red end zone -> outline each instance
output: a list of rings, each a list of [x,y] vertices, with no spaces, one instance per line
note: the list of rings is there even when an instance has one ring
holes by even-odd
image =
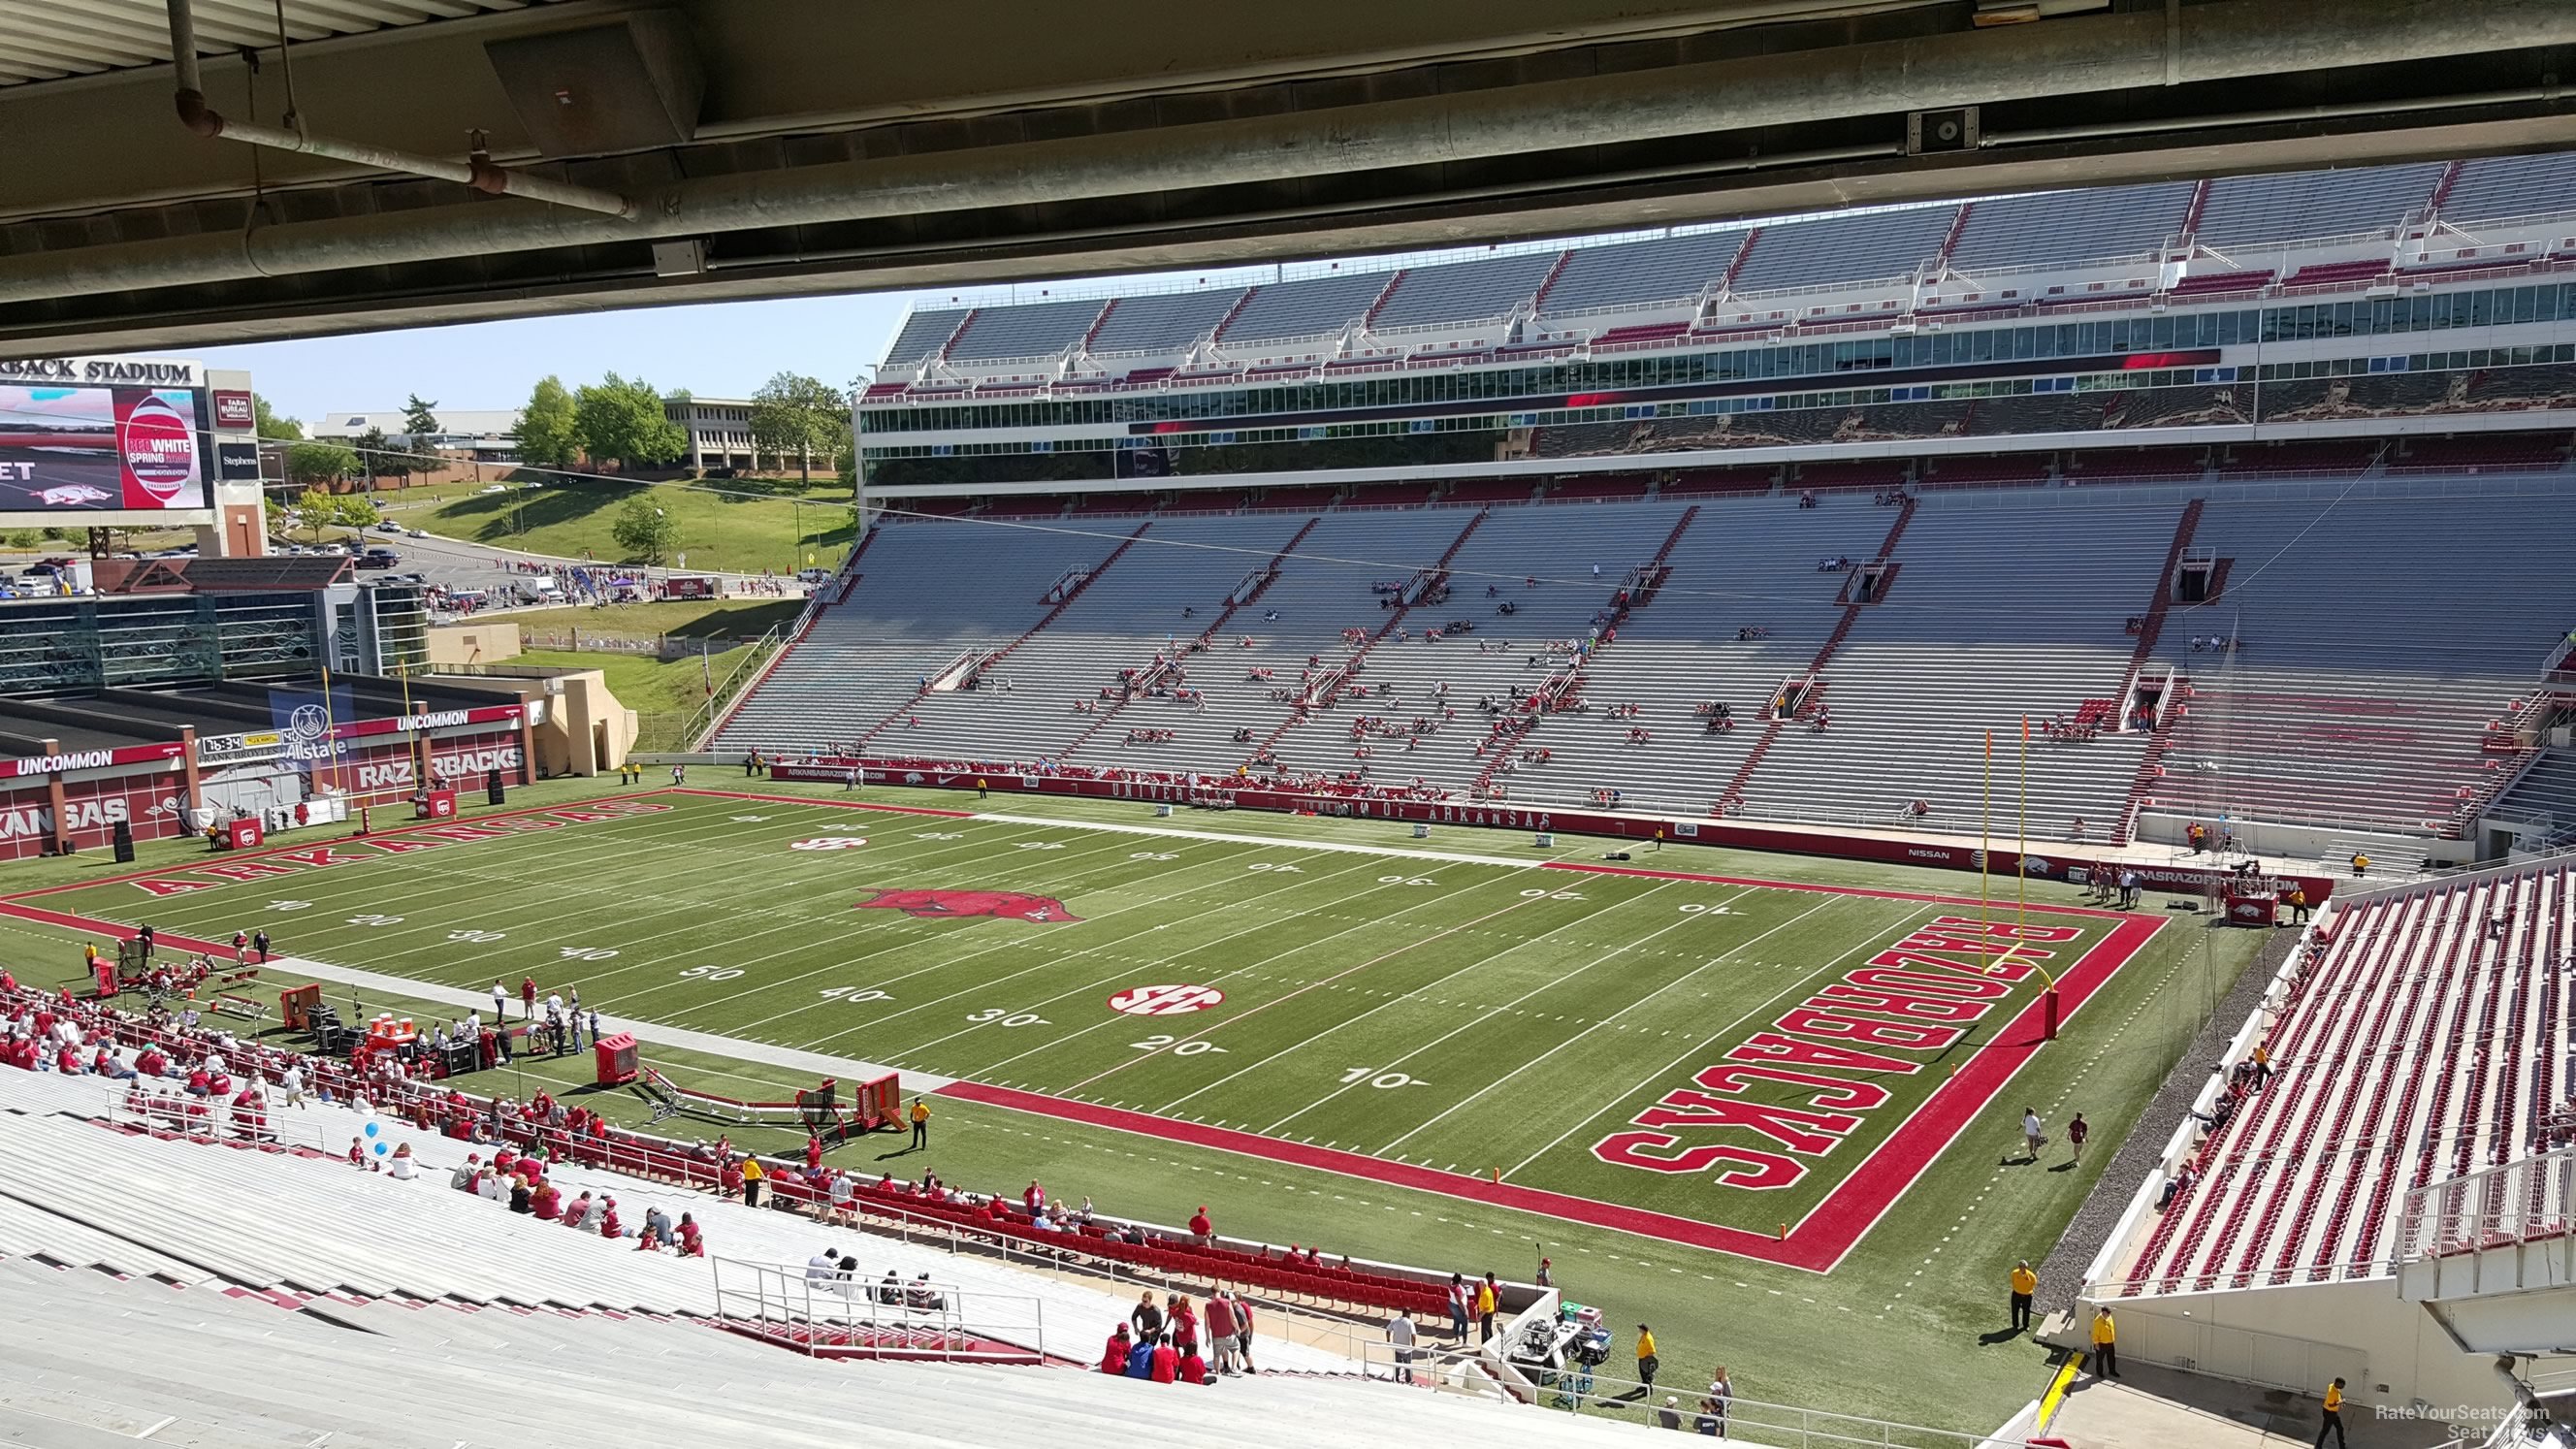
[[[1991,1102],[2041,1046],[2043,1003],[2035,999],[1999,1029],[1994,1039],[1930,1094],[1862,1163],[1782,1238],[1584,1197],[1284,1141],[1255,1134],[1021,1090],[959,1081],[937,1090],[936,1095],[1341,1174],[1348,1177],[1469,1200],[1817,1272],[1830,1271]],[[2121,916],[2118,925],[2059,976],[2060,1019],[2067,1020],[2165,924],[2155,917]],[[1902,892],[1849,892],[1900,899],[1941,899]],[[1716,879],[1684,873],[1650,872],[1679,879]]]

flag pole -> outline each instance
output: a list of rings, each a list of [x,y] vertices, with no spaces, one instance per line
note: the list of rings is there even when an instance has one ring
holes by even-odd
[[[1992,731],[1985,732],[1984,765],[1984,803],[1981,815],[1981,848],[1979,854],[1980,882],[1980,934],[1990,934],[1990,917],[1989,900],[1992,821]]]
[[[2022,747],[2020,791],[2021,795],[2019,833],[2021,859],[2018,868],[2015,947],[2026,937],[2027,885],[2029,871],[2027,860],[2028,765],[2030,746],[2029,720],[2025,714],[2021,722]],[[2033,960],[2045,983],[2043,999],[2043,1041],[2057,1040],[2061,1008],[2057,981],[2047,968]]]

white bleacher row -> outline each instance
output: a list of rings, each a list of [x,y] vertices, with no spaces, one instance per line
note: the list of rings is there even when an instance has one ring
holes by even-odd
[[[1072,1449],[1142,1443],[1354,1443],[1364,1422],[1370,1442],[1445,1443],[1530,1432],[1529,1410],[1379,1383],[1267,1377],[1227,1379],[1214,1386],[1159,1385],[1063,1368],[814,1360],[686,1321],[456,1312],[383,1301],[327,1304],[327,1313],[290,1312],[266,1300],[0,1260],[0,1318],[43,1331],[12,1334],[9,1391],[0,1397],[0,1442],[86,1449],[150,1440],[207,1449],[348,1442],[383,1449],[539,1444],[555,1449],[637,1449],[750,1441],[770,1449],[844,1449],[853,1442],[917,1449],[1037,1442]],[[1550,1441],[1576,1446],[1630,1442],[1633,1427],[1559,1414],[1543,1425]]]
[[[2576,531],[2576,494],[2279,502],[2213,498],[2193,538],[2230,564],[2218,599],[2170,613],[2156,653],[2190,675],[2192,691],[2156,794],[2161,808],[2269,819],[2309,819],[2410,831],[2450,819],[2461,793],[2492,782],[2482,743],[2490,722],[2510,723],[2512,705],[2532,692],[2548,655],[2576,620],[2576,578],[2564,567],[2563,541]],[[2232,655],[2195,652],[2192,640],[2237,637],[2243,647]]]
[[[104,1113],[123,1088],[98,1080],[0,1070],[0,1193],[248,1287],[706,1316],[715,1308],[711,1265],[537,1221],[447,1186],[448,1175],[472,1148],[385,1117],[325,1106],[271,1107],[279,1135],[290,1142],[342,1148],[372,1120],[387,1142],[413,1144],[423,1176],[404,1183],[336,1161],[123,1133],[62,1112]],[[1069,1352],[1053,1336],[1082,1325],[1115,1323],[1132,1305],[1120,1294],[846,1227],[823,1228],[802,1217],[578,1165],[554,1164],[547,1172],[568,1201],[585,1190],[618,1198],[620,1218],[631,1234],[650,1205],[695,1215],[713,1255],[736,1260],[799,1265],[826,1244],[860,1258],[861,1277],[873,1282],[891,1269],[906,1281],[923,1272],[952,1290],[965,1321],[1027,1323],[1032,1300],[1049,1326],[1048,1351]],[[1352,1372],[1351,1359],[1310,1345],[1266,1338],[1259,1352],[1264,1368],[1319,1373]],[[110,1163],[110,1170],[66,1172],[71,1163]],[[978,1299],[1005,1306],[979,1316]]]
[[[2134,506],[2114,494],[2079,510],[2008,497],[1999,508],[1948,510],[1933,498],[1918,510],[1893,555],[1900,565],[1882,603],[1866,606],[1822,673],[1831,726],[1820,733],[1798,724],[1784,730],[1745,790],[1746,815],[1778,811],[1810,819],[1842,806],[1881,820],[1919,800],[1931,807],[1925,821],[1972,833],[1988,813],[1986,738],[1995,740],[1991,814],[2008,823],[2023,811],[2022,720],[2033,722],[2027,760],[2027,814],[2034,837],[2064,839],[2082,817],[2088,839],[2102,839],[2121,813],[2146,736],[2105,732],[2081,744],[2049,742],[2039,722],[2073,714],[2086,699],[2110,699],[2115,719],[2136,641],[2124,632],[2124,620],[2148,611],[2182,510],[2170,504]]]
[[[1485,770],[1486,757],[1475,752],[1495,719],[1477,708],[1481,697],[1507,709],[1512,688],[1531,689],[1571,667],[1565,654],[1547,652],[1546,644],[1586,640],[1629,571],[1650,561],[1688,509],[1683,503],[1644,503],[1611,508],[1497,508],[1490,511],[1451,562],[1453,581],[1447,600],[1414,608],[1404,621],[1405,639],[1383,642],[1369,654],[1361,682],[1386,696],[1335,704],[1284,736],[1277,747],[1282,759],[1297,767],[1332,773],[1361,767],[1373,783],[1401,786],[1416,778],[1463,795]],[[1414,749],[1396,737],[1350,738],[1354,720],[1373,716],[1403,730],[1419,717],[1435,725]],[[1453,621],[1473,626],[1464,634],[1447,632]],[[1362,746],[1373,752],[1365,761],[1352,756]]]
[[[1637,611],[1587,672],[1589,712],[1545,720],[1528,743],[1553,750],[1551,762],[1502,777],[1515,799],[1589,801],[1596,790],[1619,789],[1625,807],[1700,814],[1716,801],[1763,732],[1760,710],[1785,679],[1805,672],[1845,611],[1834,601],[1847,576],[1817,570],[1822,558],[1873,557],[1895,514],[1861,497],[1825,496],[1813,510],[1776,501],[1756,507],[1732,502],[1705,503],[1667,557],[1670,577],[1651,602]],[[1737,723],[1731,732],[1709,733],[1697,707],[1721,702],[1728,704]],[[1611,718],[1614,707],[1637,705],[1636,718]],[[1767,638],[1737,639],[1747,629],[1768,630]],[[1644,743],[1630,743],[1633,728],[1646,730]]]
[[[891,371],[915,368],[947,345],[951,365],[1069,355],[1087,338],[1096,354],[1160,352],[1176,359],[1204,338],[1254,361],[1265,343],[1336,335],[1376,310],[1376,329],[1464,324],[1533,309],[1546,327],[1586,313],[1618,322],[1617,309],[1687,302],[1728,279],[1733,293],[1795,292],[1926,272],[1937,258],[1955,271],[2042,273],[2084,263],[2157,254],[2188,239],[2239,260],[2264,257],[2304,241],[2394,234],[2431,216],[2447,163],[2421,162],[2371,168],[2226,177],[2211,181],[2196,224],[2186,233],[2196,182],[2176,182],[2001,197],[1960,204],[1900,207],[1585,247],[1463,259],[1396,270],[1345,271],[1293,281],[1137,298],[1069,300],[917,311],[907,318],[883,360]],[[2462,163],[2437,212],[2455,226],[2533,217],[2576,208],[2576,156],[2486,157]],[[1805,299],[1789,294],[1775,304],[1797,310]]]
[[[967,649],[998,649],[1016,640],[1051,611],[1042,594],[1067,570],[1098,563],[1116,543],[1084,532],[926,522],[877,532],[855,564],[861,578],[846,601],[820,609],[807,636],[728,721],[722,743],[736,748],[812,748],[859,739],[919,694],[920,677],[944,667]]]
[[[1583,636],[1628,566],[1650,559],[1689,505],[1676,500],[1158,517],[1045,629],[1043,591],[1068,567],[1109,558],[1139,522],[1111,517],[1044,530],[961,520],[881,523],[865,549],[848,602],[822,605],[810,632],[717,735],[719,748],[829,751],[892,719],[868,753],[1231,776],[1269,740],[1285,769],[1466,792],[1484,771],[1476,697],[1547,678],[1528,652],[1539,641]],[[2160,810],[2435,834],[2460,794],[2496,782],[2487,727],[2530,691],[2563,619],[2576,618],[2576,579],[2551,563],[2555,540],[2576,530],[2576,492],[2279,502],[2259,484],[2231,484],[2210,499],[2191,539],[2228,569],[2217,601],[2169,610],[2149,671],[2176,670],[2194,693],[2168,721],[2175,746],[2143,793]],[[2070,716],[2087,699],[2124,704],[2136,642],[2123,623],[2152,611],[2183,507],[2120,489],[1925,493],[1896,545],[1886,602],[1860,607],[1820,673],[1831,728],[1786,727],[1742,786],[1747,817],[1884,824],[1922,800],[1939,826],[1984,818],[1984,735],[1997,736],[1997,808],[2021,809],[2020,720]],[[1494,777],[1516,802],[1577,805],[1615,788],[1629,807],[1700,813],[1716,805],[1761,737],[1760,709],[1784,680],[1806,673],[1843,618],[1844,574],[1816,572],[1820,557],[1873,558],[1898,514],[1858,494],[1825,494],[1812,509],[1784,497],[1708,497],[1672,550],[1669,581],[1585,667],[1591,711],[1544,718],[1524,743],[1553,757]],[[2149,740],[2109,731],[2080,745],[2035,738],[2029,764],[2029,833],[2101,839],[2120,823]],[[1454,546],[1451,597],[1403,617],[1404,636],[1366,645],[1359,681],[1393,690],[1384,700],[1338,702],[1303,724],[1272,693],[1352,656],[1345,628],[1373,635],[1391,620],[1371,586],[1429,568]],[[1227,592],[1293,537],[1276,579],[1186,663],[1191,702],[1165,695],[1078,715],[1074,703],[1217,625]],[[968,648],[1010,649],[986,688],[916,698],[918,681]],[[1444,720],[1415,750],[1386,739],[1355,760],[1352,719]],[[1736,711],[1736,731],[1709,735],[1694,708],[1720,700]],[[1430,644],[1423,630],[1462,618],[1474,632]],[[2195,651],[2192,639],[2235,635],[2237,653]],[[1130,731],[1166,729],[1177,738],[1128,744]]]
[[[2332,945],[2305,975],[2263,1036],[2276,1075],[2199,1148],[2198,1181],[2153,1221],[2117,1276],[2132,1295],[2193,1292],[2384,1275],[2390,1271],[2397,1208],[2405,1189],[2518,1158],[2546,1144],[2535,1124],[2568,1093],[2562,1071],[2576,1009],[2576,978],[2564,965],[2576,943],[2576,876],[2557,865],[2420,888],[2344,904]],[[2499,938],[2493,924],[2510,908],[2510,928]]]
[[[2548,816],[2556,837],[2576,828],[2576,752],[2562,747],[2547,749],[2499,800],[2490,813],[2501,816]]]
[[[1282,548],[1306,521],[1302,516],[1272,514],[1237,518],[1178,518],[1154,520],[1138,544],[1105,570],[1049,625],[1003,659],[976,690],[938,693],[918,701],[919,732],[940,739],[943,748],[983,757],[1063,759],[1073,742],[1098,726],[1103,738],[1080,756],[1086,761],[1117,760],[1128,728],[1206,728],[1167,701],[1121,711],[1097,696],[1102,687],[1117,689],[1121,670],[1146,670],[1154,657],[1179,654],[1224,615],[1227,593]],[[1224,647],[1187,662],[1188,686],[1236,661]],[[1132,520],[1106,526],[1102,532],[1132,533]],[[914,729],[907,723],[888,742],[904,744]],[[1096,707],[1092,713],[1076,713],[1076,703]],[[1231,627],[1224,645],[1236,642]]]

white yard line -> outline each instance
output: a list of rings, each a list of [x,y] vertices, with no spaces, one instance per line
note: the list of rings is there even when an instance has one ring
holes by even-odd
[[[1858,953],[1881,950],[1881,941],[1865,936],[1862,943],[1795,981],[1716,1031],[1703,1037],[1670,1062],[1646,1076],[1626,1090],[1604,1099],[1604,1103],[1555,1139],[1506,1171],[1505,1176],[1513,1177],[1652,1083],[1667,1078],[1677,1067],[1705,1051],[1709,1045],[1728,1036],[1784,998],[1804,990]],[[1572,1044],[1599,1026],[1600,1022],[1568,1038],[1527,1065],[1533,1065]],[[1839,900],[1874,899],[1863,897],[1833,896],[1774,931],[1784,928]],[[1915,902],[1918,912],[1925,903]]]
[[[1236,835],[1171,827],[1159,827],[986,813],[978,813],[973,819],[1002,823],[1168,837],[1214,842],[1272,846],[1288,850],[1364,854],[1391,858],[1529,869],[1543,865],[1544,861],[1357,844]]]
[[[846,1082],[860,1082],[896,1070],[880,1064],[672,1026],[603,1016],[603,1026],[633,1034],[638,1040],[834,1077]],[[488,992],[407,979],[303,957],[280,956],[267,963],[282,975],[297,973],[393,995],[480,1010],[491,1002]],[[909,1070],[901,1073],[905,1091],[935,1091],[956,1079]]]

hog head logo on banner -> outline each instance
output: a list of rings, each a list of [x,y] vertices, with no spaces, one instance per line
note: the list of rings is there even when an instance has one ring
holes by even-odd
[[[868,899],[854,904],[854,909],[894,909],[919,918],[959,918],[988,917],[1014,919],[1043,924],[1078,923],[1082,918],[1072,916],[1058,900],[1014,892],[923,889],[879,889]]]

